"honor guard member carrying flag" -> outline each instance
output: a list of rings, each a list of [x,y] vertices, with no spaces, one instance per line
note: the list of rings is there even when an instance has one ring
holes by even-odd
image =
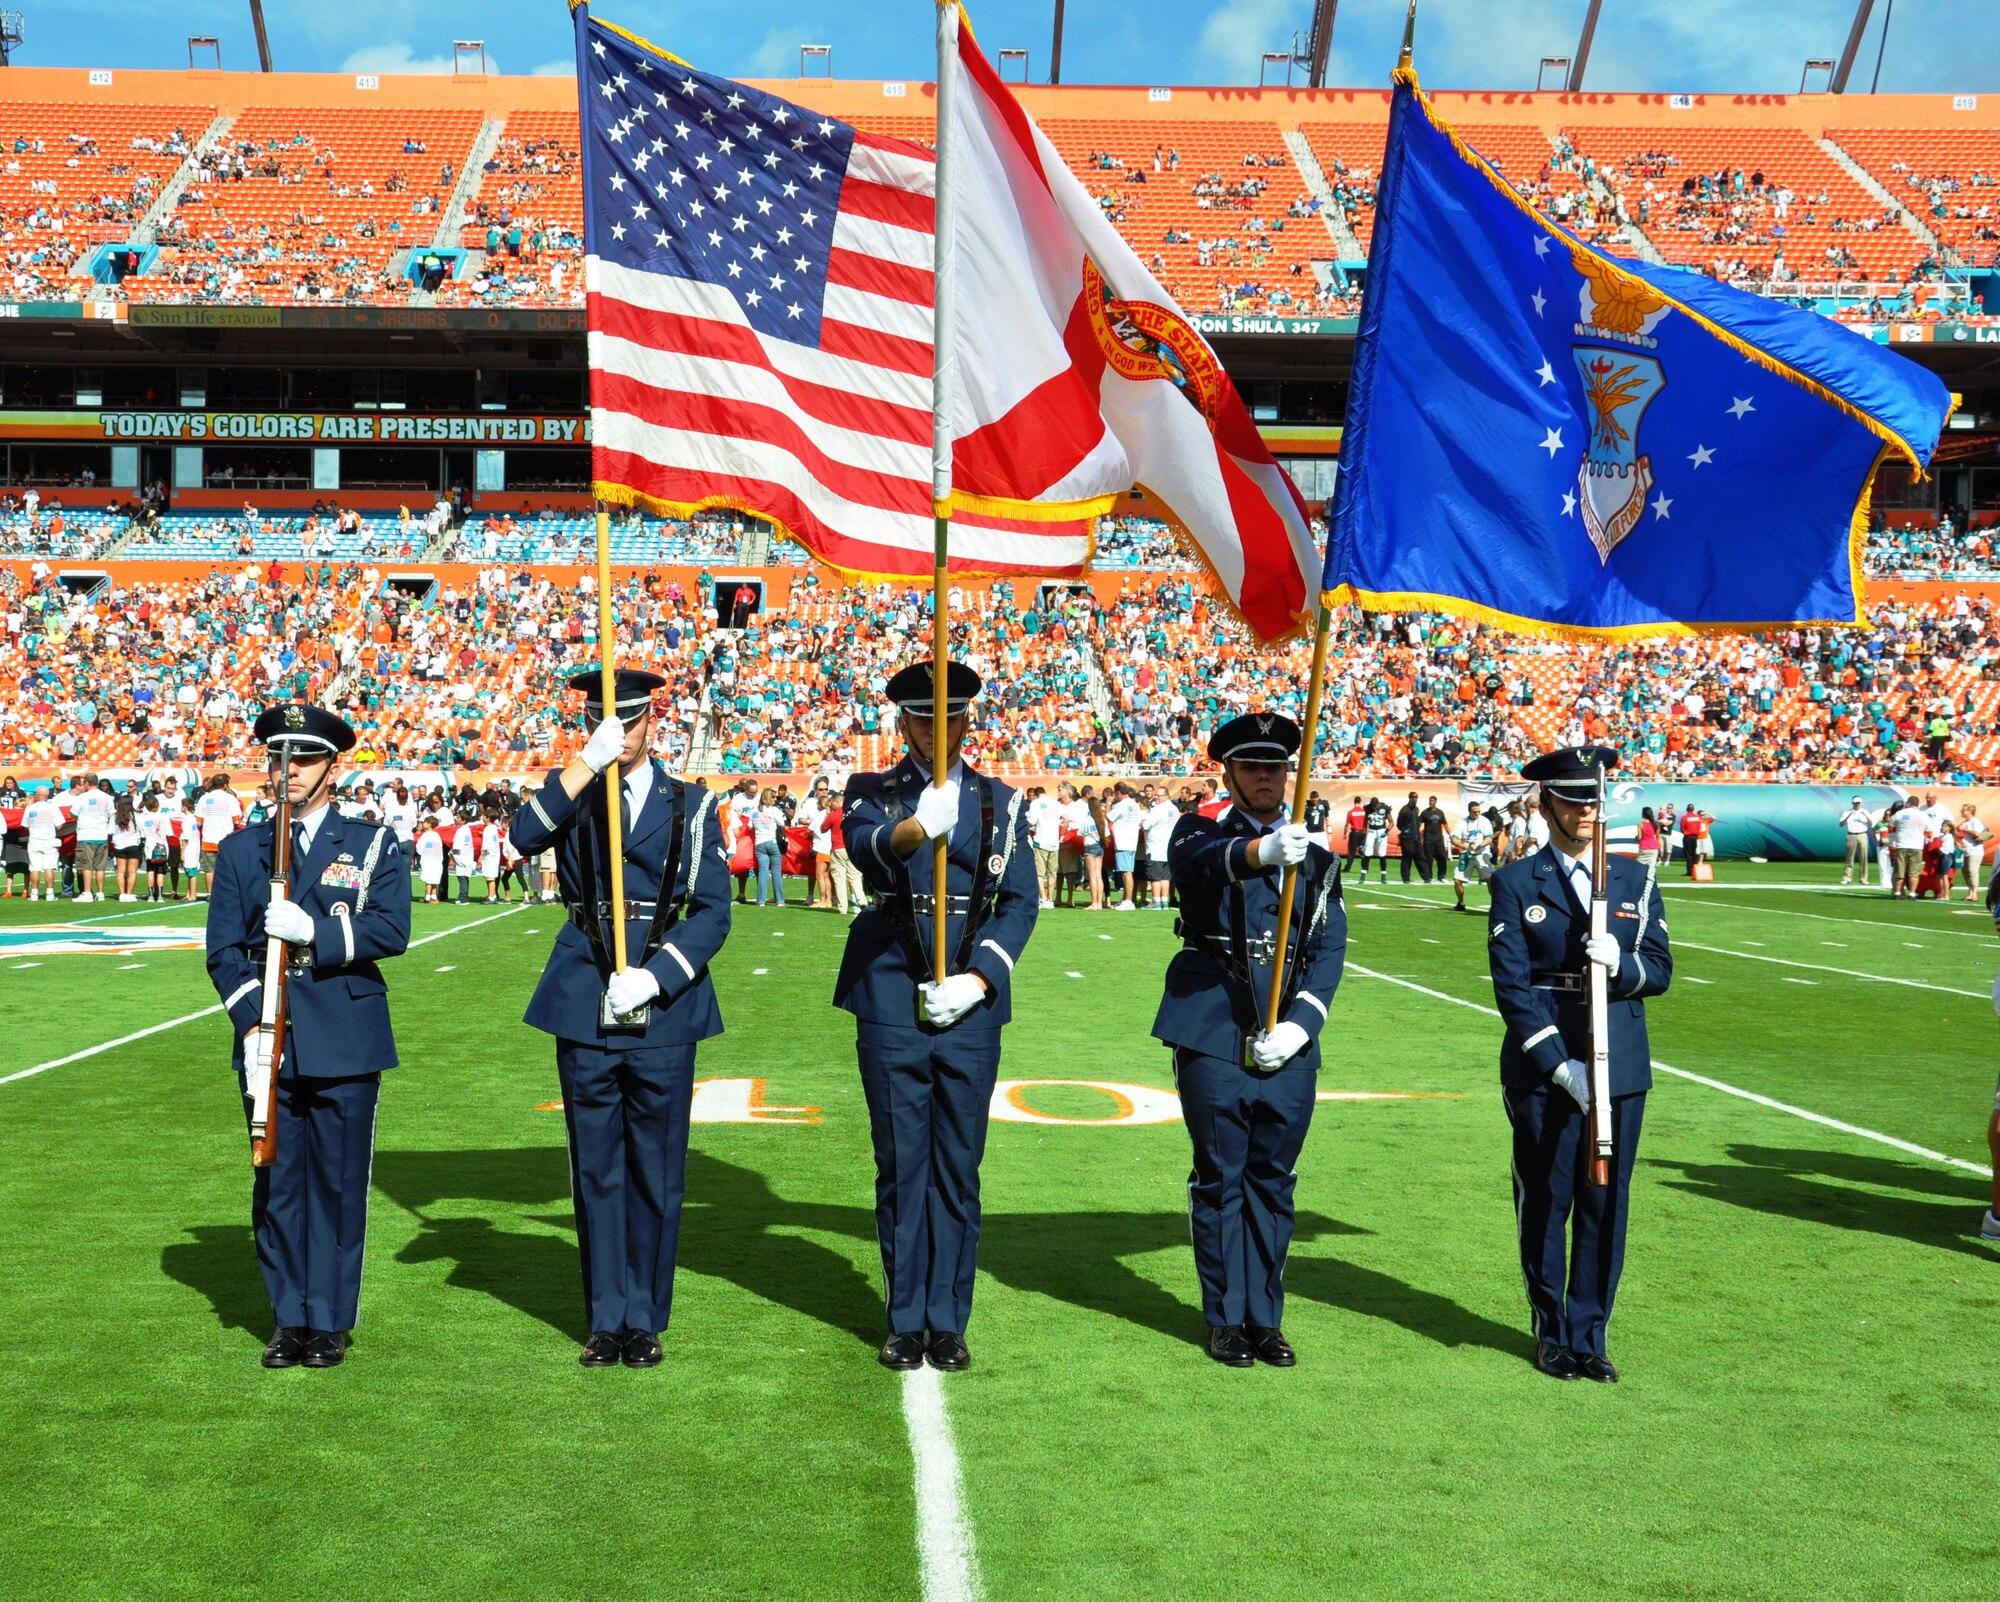
[[[683,1199],[696,1044],[723,1031],[708,968],[730,928],[728,848],[706,790],[671,777],[649,754],[653,694],[666,681],[646,671],[617,670],[614,708],[604,715],[601,669],[594,667],[568,678],[598,722],[578,757],[555,773],[513,815],[511,843],[524,858],[552,851],[568,919],[558,934],[524,1021],[556,1037],[589,1334],[578,1359],[587,1368],[656,1366],[669,1317]],[[620,805],[628,967],[614,973],[608,805]]]
[[[963,1370],[971,1361],[966,1336],[980,1230],[979,1170],[1000,1054],[1001,1027],[1010,1019],[1009,979],[1037,920],[1037,886],[1022,796],[960,761],[969,705],[982,689],[978,673],[960,662],[947,665],[944,785],[931,783],[937,749],[931,662],[898,671],[885,691],[898,710],[909,754],[887,773],[853,775],[845,789],[844,832],[849,857],[874,901],[851,923],[833,1000],[857,1018],[857,1050],[876,1163],[876,1222],[884,1269],[888,1334],[878,1358],[891,1369]],[[934,982],[934,843],[947,842],[946,978]]]
[[[1313,1116],[1320,1054],[1318,1039],[1342,974],[1347,935],[1338,859],[1283,812],[1288,763],[1301,746],[1300,725],[1280,715],[1246,713],[1215,729],[1207,753],[1222,764],[1233,805],[1219,820],[1186,814],[1172,834],[1168,860],[1183,912],[1176,928],[1184,943],[1170,963],[1152,1034],[1173,1048],[1176,1080],[1194,1151],[1188,1193],[1190,1227],[1211,1357],[1231,1367],[1295,1365],[1296,1354],[1282,1333],[1283,1275],[1294,1224],[1295,1165]],[[1283,869],[1298,868],[1277,1025],[1266,1033],[1262,1021],[1272,983]]]
[[[268,1075],[272,1035],[266,1032],[266,960],[272,939],[284,942],[285,1026],[271,1107],[276,1119],[276,1156],[254,1170],[252,1233],[277,1328],[263,1354],[264,1367],[332,1367],[342,1362],[358,1313],[380,1072],[398,1064],[380,960],[404,953],[410,934],[409,871],[392,831],[380,824],[345,816],[330,804],[338,756],[355,746],[355,733],[339,717],[318,707],[284,703],[260,714],[252,733],[271,753],[286,800],[276,816],[227,835],[217,851],[206,929],[207,969],[235,1031],[233,1062],[245,1088],[245,1113],[257,1120],[251,1090]],[[276,874],[278,818],[289,816],[289,883]]]
[[[1549,827],[1549,845],[1497,872],[1490,882],[1489,961],[1498,1007],[1507,1027],[1500,1054],[1503,1100],[1512,1129],[1512,1165],[1519,1249],[1532,1318],[1536,1367],[1553,1378],[1615,1382],[1618,1374],[1606,1355],[1606,1331],[1624,1259],[1630,1183],[1652,1071],[1643,1000],[1667,991],[1673,964],[1655,862],[1608,855],[1605,864],[1606,934],[1592,937],[1592,851],[1599,829],[1603,777],[1619,760],[1613,748],[1587,746],[1555,751],[1526,764],[1521,776],[1541,784],[1540,809]],[[1592,1185],[1590,963],[1604,969],[1613,1151],[1609,1185]]]

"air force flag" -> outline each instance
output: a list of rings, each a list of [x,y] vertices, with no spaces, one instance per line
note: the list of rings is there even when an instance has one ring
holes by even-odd
[[[1861,558],[1871,477],[1885,455],[1927,466],[1954,399],[1933,374],[1812,312],[1778,304],[1691,272],[1604,255],[1539,216],[1433,112],[1410,70],[1398,69],[1323,584],[1328,600],[1385,609],[1433,608],[1522,628],[1607,636],[1861,619]]]

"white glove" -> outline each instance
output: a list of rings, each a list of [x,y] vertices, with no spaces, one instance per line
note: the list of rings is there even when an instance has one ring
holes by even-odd
[[[310,946],[314,938],[314,927],[312,917],[296,904],[281,896],[274,894],[265,912],[265,929],[268,936],[274,937],[296,946]]]
[[[623,752],[625,743],[625,726],[615,715],[604,719],[590,735],[581,752],[581,758],[593,773],[601,773],[618,761]]]
[[[1607,933],[1588,937],[1585,948],[1588,959],[1610,973],[1615,974],[1621,962],[1623,953],[1615,937]]]
[[[1279,1023],[1271,1030],[1253,1037],[1250,1048],[1251,1062],[1262,1071],[1273,1071],[1281,1067],[1307,1046],[1310,1037],[1302,1026],[1288,1020]]]
[[[968,973],[947,975],[944,980],[927,982],[919,987],[924,1018],[934,1027],[942,1029],[951,1027],[976,1007],[985,998],[985,988],[979,976]]]
[[[1583,1114],[1589,1114],[1591,1104],[1590,1070],[1586,1064],[1571,1058],[1558,1067],[1551,1075],[1552,1083],[1572,1097]]]
[[[1312,836],[1303,823],[1287,822],[1264,837],[1259,844],[1259,862],[1262,867],[1295,866],[1303,862],[1307,856]]]
[[[272,1040],[271,1034],[260,1026],[252,1029],[243,1039],[243,1062],[247,1085],[254,1089],[265,1081],[270,1069]]]
[[[918,801],[914,815],[928,840],[949,839],[958,818],[960,805],[959,785],[954,781],[947,781],[942,787],[926,785]]]
[[[649,970],[642,966],[627,969],[613,975],[606,985],[607,999],[613,1012],[621,1017],[630,1015],[660,994],[659,979]]]

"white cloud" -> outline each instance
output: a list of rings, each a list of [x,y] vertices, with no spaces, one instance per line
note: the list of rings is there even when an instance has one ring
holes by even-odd
[[[822,37],[810,35],[799,27],[784,28],[769,29],[762,40],[745,60],[744,76],[768,78],[794,78],[798,76],[800,59],[799,50],[803,44],[826,42]]]
[[[574,77],[576,72],[576,64],[573,57],[565,57],[540,64],[532,69],[530,75],[542,76]]]
[[[396,42],[370,46],[354,51],[342,61],[338,70],[343,73],[389,75],[452,75],[456,67],[451,54],[417,57],[408,43]],[[485,68],[490,75],[504,71],[490,50],[485,53]],[[476,70],[476,61],[467,64]]]
[[[1304,25],[1310,18],[1310,8],[1290,0],[1224,0],[1203,21],[1195,48],[1191,81],[1246,86],[1257,83],[1262,53],[1289,49],[1296,30],[1303,44]]]

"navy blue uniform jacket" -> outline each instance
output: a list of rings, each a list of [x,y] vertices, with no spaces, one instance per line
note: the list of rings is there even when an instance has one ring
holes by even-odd
[[[1574,976],[1586,974],[1589,919],[1568,885],[1553,848],[1503,868],[1490,880],[1489,959],[1497,1005],[1507,1026],[1501,1056],[1502,1084],[1526,1089],[1542,1083],[1567,1059],[1590,1060],[1589,993]],[[1614,854],[1607,861],[1607,932],[1616,938],[1624,954],[1617,972],[1608,975],[1607,996],[1611,1092],[1619,1097],[1651,1089],[1652,1077],[1643,999],[1664,993],[1671,983],[1672,961],[1662,896],[1655,880],[1655,865]]]
[[[1283,870],[1251,867],[1247,849],[1261,833],[1253,821],[1234,807],[1219,820],[1185,814],[1174,827],[1169,845],[1168,865],[1182,905],[1181,923],[1188,943],[1172,958],[1152,1034],[1168,1044],[1240,1064],[1248,1037],[1260,1031],[1272,974],[1271,951],[1251,954],[1249,987],[1230,978],[1233,887],[1242,886],[1245,934],[1252,943],[1275,936]],[[1309,859],[1319,873],[1318,893],[1307,895],[1303,865],[1300,890],[1294,900],[1287,958],[1289,970],[1293,952],[1301,953],[1300,989],[1280,1018],[1303,1027],[1309,1042],[1291,1061],[1317,1069],[1320,1063],[1319,1035],[1343,971],[1347,932],[1338,859],[1317,844],[1309,848]]]
[[[379,960],[403,954],[410,938],[410,874],[393,832],[381,824],[347,817],[329,807],[304,858],[293,860],[290,899],[313,917],[315,933],[308,966],[289,969],[287,1039],[280,1077],[344,1078],[386,1069],[398,1063]],[[262,1020],[265,928],[276,823],[268,821],[243,828],[224,838],[218,850],[206,925],[207,969],[235,1029],[233,1060],[240,1068],[242,1036]]]
[[[563,923],[523,1021],[561,1039],[618,1049],[691,1044],[723,1032],[708,965],[727,939],[730,923],[728,853],[712,798],[704,788],[672,778],[657,761],[653,762],[653,786],[624,841],[626,903],[658,900],[671,844],[672,788],[681,792],[684,839],[676,881],[685,898],[678,922],[664,935],[661,949],[644,963],[661,987],[644,1032],[602,1030],[599,1011],[610,971],[600,967],[588,936],[573,920]],[[580,907],[583,896],[583,847],[588,834],[599,871],[595,894],[602,903],[610,901],[608,832],[603,810],[604,780],[600,777],[576,799],[567,795],[554,769],[541,788],[518,808],[511,823],[511,843],[525,857],[553,850],[565,907]],[[627,918],[628,962],[637,966],[652,924],[652,912]],[[603,928],[604,951],[613,949],[608,917]]]
[[[960,765],[960,817],[952,833],[947,856],[948,895],[969,897],[979,860],[986,859],[993,904],[963,965],[959,960],[966,914],[956,909],[948,911],[948,972],[970,971],[984,977],[990,992],[951,1032],[961,1034],[999,1027],[1011,1019],[1010,976],[1032,933],[1038,910],[1038,890],[1022,797],[1010,787],[987,777],[993,805],[993,833],[981,839],[982,812],[974,769]],[[929,896],[933,887],[934,850],[927,841],[906,861],[889,844],[895,821],[912,815],[928,778],[907,756],[887,773],[852,775],[843,794],[843,833],[849,857],[872,896],[889,898],[907,884],[915,897]],[[864,1022],[919,1028],[917,986],[931,978],[929,966],[915,974],[889,908],[872,905],[853,919],[836,984],[834,1003]],[[934,918],[919,905],[916,920],[928,954]],[[893,820],[884,796],[891,797],[901,810]]]

